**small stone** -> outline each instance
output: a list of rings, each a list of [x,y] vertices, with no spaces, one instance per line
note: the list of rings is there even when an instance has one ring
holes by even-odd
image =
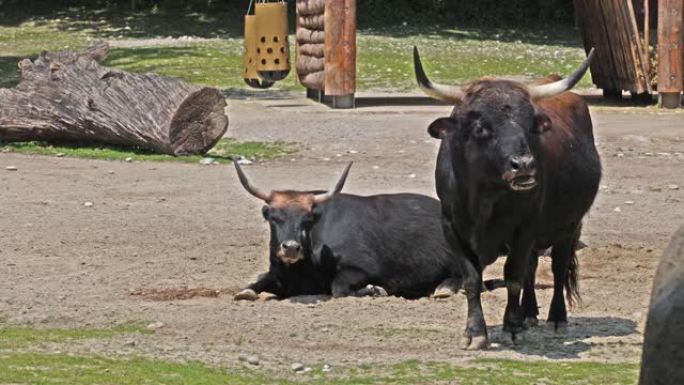
[[[305,373],[309,372],[313,369],[310,367],[305,367],[302,372]]]
[[[239,355],[238,358],[238,360],[242,362],[246,362],[247,361],[247,357],[244,355]]]
[[[377,170],[380,168],[379,166],[375,165],[376,166],[372,166],[372,169]]]
[[[94,203],[89,201],[86,202],[85,201],[83,205],[86,207],[93,207]]]
[[[659,156],[669,157],[673,154],[666,152],[657,152],[659,153],[655,153]]]
[[[202,165],[212,165],[214,162],[215,161],[214,158],[208,157],[204,157],[206,158],[203,158],[198,162]]]
[[[7,166],[6,169],[8,171],[16,171],[18,170],[17,167],[13,166]]]
[[[653,186],[649,187],[650,190],[656,192],[660,192],[662,191],[662,187],[658,186]]]
[[[162,322],[158,321],[156,322],[154,322],[147,325],[147,329],[155,331],[165,326],[164,325]]]
[[[125,157],[125,162],[131,163],[133,160],[133,158],[131,157],[127,157],[126,159]]]
[[[338,153],[334,156],[338,157],[342,157],[342,154]]]
[[[413,173],[409,175],[409,178],[413,179],[414,177],[415,179],[416,175],[417,174]]]
[[[679,188],[679,186],[675,184],[672,184],[668,185],[668,187],[670,190],[678,190]]]
[[[621,212],[621,208],[620,207],[616,207],[613,211],[617,213],[620,213]]]
[[[260,363],[259,357],[257,356],[251,356],[247,357],[247,363],[254,366],[258,366]]]
[[[106,172],[111,175],[115,174],[116,173],[112,170],[110,170]]]
[[[330,372],[332,371],[332,367],[330,365],[326,364],[322,366],[322,372]]]
[[[291,365],[291,369],[295,372],[305,371],[304,370],[305,368],[303,364],[299,363],[294,363]]]
[[[624,157],[624,153],[618,152],[620,153],[616,153],[615,156],[616,157],[620,158]]]
[[[359,152],[355,150],[348,150],[348,153],[351,154],[356,154]]]
[[[628,201],[624,201],[624,204],[629,205],[634,205],[635,202],[630,200],[626,200]]]
[[[244,157],[240,157],[237,161],[238,164],[243,165],[250,165],[254,162]]]
[[[330,161],[331,159],[332,158],[325,157],[321,159],[324,161]]]
[[[66,154],[59,152],[61,153],[58,153],[54,156],[59,157],[64,157],[65,155]]]
[[[130,341],[126,341],[123,345],[125,347],[135,347],[137,344],[138,343],[134,340],[128,340]]]

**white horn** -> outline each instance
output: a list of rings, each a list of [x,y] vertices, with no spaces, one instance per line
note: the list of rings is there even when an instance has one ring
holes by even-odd
[[[425,73],[422,65],[417,47],[414,45],[414,69],[417,82],[422,91],[427,95],[435,99],[456,104],[460,104],[465,95],[461,88],[453,86],[443,85],[431,82]]]
[[[343,188],[347,177],[353,162],[350,162],[346,167],[334,188],[334,189],[322,194],[314,195],[314,202],[318,204],[322,203],[333,197],[335,195],[339,193]]]
[[[571,89],[579,82],[586,72],[590,65],[595,53],[594,47],[592,48],[587,57],[575,72],[568,77],[564,79],[551,83],[534,86],[529,86],[528,90],[532,99],[536,100],[553,97]]]

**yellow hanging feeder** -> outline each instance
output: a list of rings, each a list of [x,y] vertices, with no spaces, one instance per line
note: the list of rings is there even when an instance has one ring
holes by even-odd
[[[256,27],[256,35],[257,69],[259,77],[263,80],[273,82],[283,80],[290,72],[289,46],[288,39],[288,27],[287,4],[285,1],[270,2],[263,1],[255,5]]]
[[[258,59],[257,50],[257,46],[256,15],[249,15],[249,8],[244,20],[245,24],[244,31],[243,74],[243,78],[248,87],[264,89],[271,87],[275,82],[263,80],[259,77],[257,66]]]
[[[243,68],[243,78],[250,87],[257,88],[269,88],[277,81],[284,79],[289,73],[290,69],[288,30],[287,3],[282,0],[270,3],[265,0],[256,0],[254,15],[250,15],[253,0],[252,0],[245,17]]]

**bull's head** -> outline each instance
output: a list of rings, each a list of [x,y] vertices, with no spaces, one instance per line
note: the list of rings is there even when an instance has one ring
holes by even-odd
[[[251,184],[238,162],[234,163],[240,181],[245,190],[266,203],[262,209],[263,216],[269,223],[271,231],[272,247],[277,247],[276,256],[288,266],[306,258],[306,248],[309,243],[310,231],[319,219],[321,214],[318,206],[332,198],[342,190],[352,163],[348,164],[333,189],[324,193],[316,193],[301,191],[273,191],[266,193]]]
[[[539,137],[551,128],[551,121],[534,103],[539,100],[556,96],[571,89],[583,76],[588,68],[594,53],[593,49],[578,69],[566,79],[558,79],[545,84],[530,86],[511,81],[487,79],[477,81],[464,88],[437,84],[430,81],[424,72],[417,48],[414,48],[414,62],[416,78],[421,89],[428,95],[436,99],[453,103],[455,106],[450,117],[437,119],[428,128],[430,135],[439,139],[448,140],[453,156],[461,160],[460,165],[466,164],[464,171],[472,177],[486,183],[505,184],[513,191],[529,191],[537,186],[537,169],[535,155],[541,154],[536,149],[540,141]]]

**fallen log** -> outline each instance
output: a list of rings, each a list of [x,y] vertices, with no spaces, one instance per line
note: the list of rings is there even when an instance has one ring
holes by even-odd
[[[19,63],[21,82],[13,89],[0,88],[0,141],[5,143],[23,141],[69,142],[109,144],[151,150],[163,154],[180,155],[204,153],[213,147],[227,130],[228,120],[224,110],[226,105],[224,97],[218,89],[189,84],[183,81],[154,74],[135,74],[99,65],[109,54],[109,46],[105,43],[99,43],[83,52],[64,51],[53,53],[44,52],[35,60],[24,59]]]

